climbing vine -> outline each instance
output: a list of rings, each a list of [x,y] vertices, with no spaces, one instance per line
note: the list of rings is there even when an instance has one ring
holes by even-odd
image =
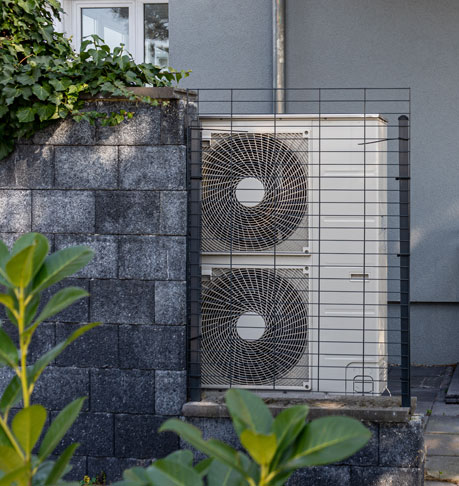
[[[36,132],[57,120],[70,117],[77,121],[85,120],[94,123],[98,119],[102,125],[115,125],[132,116],[131,112],[123,111],[104,113],[88,109],[84,100],[85,96],[124,97],[134,101],[156,104],[154,99],[134,94],[127,88],[146,85],[155,87],[170,86],[179,82],[188,72],[178,72],[170,68],[163,68],[146,63],[136,64],[133,57],[120,46],[112,50],[97,35],[83,41],[79,52],[74,51],[69,40],[54,29],[53,20],[59,19],[62,11],[58,0],[0,0],[0,160],[12,152],[18,139],[28,138]]]

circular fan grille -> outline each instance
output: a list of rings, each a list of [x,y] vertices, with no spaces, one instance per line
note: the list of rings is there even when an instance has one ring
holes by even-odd
[[[212,279],[203,290],[202,327],[202,357],[201,361],[203,381],[206,384],[272,385],[275,380],[283,377],[296,366],[306,351],[307,345],[307,329],[308,325],[307,306],[299,291],[287,279],[268,269],[243,268],[225,272],[219,277]],[[262,316],[265,322],[265,330],[261,337],[255,340],[248,340],[241,338],[237,328],[239,317],[249,312]]]
[[[202,204],[203,228],[213,242],[212,246],[220,246],[223,251],[229,247],[240,251],[265,250],[287,239],[300,225],[307,212],[307,171],[298,154],[277,137],[270,134],[243,133],[230,136],[223,136],[208,150],[203,154]],[[238,200],[237,189],[242,180],[252,178],[260,181],[264,190],[264,196],[260,203],[255,205],[244,205]]]

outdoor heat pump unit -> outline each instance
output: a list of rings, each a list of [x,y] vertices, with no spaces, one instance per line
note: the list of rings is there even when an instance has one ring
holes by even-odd
[[[244,387],[257,390],[312,391],[346,394],[381,394],[386,388],[386,351],[387,255],[385,230],[386,198],[386,121],[377,115],[276,115],[234,115],[201,117],[202,149],[201,219],[201,337],[200,356],[202,388]]]

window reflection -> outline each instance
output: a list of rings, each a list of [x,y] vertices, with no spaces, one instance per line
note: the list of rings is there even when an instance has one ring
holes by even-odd
[[[84,8],[81,10],[82,14],[82,38],[90,35],[95,34],[102,38],[108,46],[112,49],[119,46],[124,43],[126,50],[129,50],[129,7],[112,7],[110,8]]]
[[[144,31],[145,47],[144,56],[145,62],[151,63],[163,67],[168,66],[169,60],[169,43],[168,20],[168,4],[145,4],[144,9]]]

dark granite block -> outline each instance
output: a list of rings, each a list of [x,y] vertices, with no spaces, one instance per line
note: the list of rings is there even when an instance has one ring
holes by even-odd
[[[88,122],[84,121],[78,123],[70,119],[66,120],[60,121],[36,133],[33,138],[33,142],[37,144],[68,145],[90,145],[94,143],[95,131],[95,127]]]
[[[5,159],[0,161],[0,187],[5,188],[23,188],[27,189],[46,188],[50,188],[53,186],[54,162],[54,147],[48,147],[29,145],[18,145],[13,153]]]
[[[56,360],[56,364],[60,366],[76,366],[84,368],[89,367],[102,368],[118,366],[118,331],[116,326],[110,325],[100,325],[100,326],[90,330],[71,344]],[[56,341],[60,342],[64,340],[81,325],[66,323],[67,324],[58,323],[56,326]]]
[[[0,190],[0,232],[29,232],[31,229],[31,214],[32,210],[31,195],[31,191],[15,190]]]
[[[186,191],[165,191],[161,193],[161,215],[160,230],[161,234],[170,235],[186,235],[187,227],[187,195]]]
[[[126,191],[102,192],[96,193],[96,233],[132,234],[153,234],[159,232],[160,214],[160,204],[159,193],[147,191],[148,192]]]
[[[146,147],[137,146],[135,147],[120,147],[119,158],[120,156],[120,185],[122,189],[151,190],[181,190],[185,189],[186,183],[186,151],[184,146],[168,146]]]
[[[293,474],[287,482],[287,486],[356,486],[351,480],[349,467],[343,466],[324,466],[320,467],[312,467],[299,470]]]
[[[93,370],[91,373],[91,410],[109,412],[136,413],[154,413],[154,391],[155,393],[154,373],[149,371],[131,370]]]
[[[395,467],[409,467],[414,468],[421,467],[425,458],[422,417],[418,416],[414,416],[411,421],[405,424],[380,424],[380,438],[379,463],[382,466]]]
[[[179,145],[185,143],[185,124],[186,102],[183,100],[171,100],[170,103],[161,106],[161,144],[172,144]]]
[[[110,456],[114,453],[113,434],[113,426],[114,420],[112,414],[102,413],[92,413],[80,413],[77,419],[68,431],[56,449],[56,454],[61,454],[67,446],[73,443],[77,442],[81,445],[76,451],[76,455]],[[54,411],[51,415],[53,421],[58,413]]]
[[[374,465],[378,465],[379,455],[379,425],[372,423],[365,423],[364,425],[371,431],[372,435],[369,441],[365,447],[361,450],[349,458],[344,460],[343,464],[349,465],[366,466]]]
[[[117,245],[117,240],[116,236],[100,235],[91,236],[87,235],[56,235],[56,249],[58,250],[72,246],[81,245],[88,246],[94,250],[94,256],[90,263],[76,274],[75,277],[98,278],[115,278],[117,275],[117,258],[118,254]]]
[[[90,317],[92,321],[101,321],[105,323],[121,323],[152,324],[154,321],[154,282],[137,281],[129,280],[120,281],[112,280],[96,280],[91,283]]]
[[[180,415],[183,405],[186,401],[187,396],[186,383],[186,371],[155,371],[155,413],[163,415]]]
[[[172,433],[163,433],[159,434],[157,430],[167,417],[147,415],[121,415],[115,416],[115,455],[118,457],[134,457],[151,459],[164,457],[179,448],[179,441],[178,436]]]
[[[150,465],[152,461],[148,459],[118,458],[112,457],[88,457],[88,474],[90,477],[94,477],[102,472],[102,471],[106,473],[107,480],[107,484],[111,484],[114,482],[122,479],[122,475],[125,470],[135,467],[146,467]]]
[[[162,276],[166,270],[164,270],[166,263],[165,252],[161,250],[161,242],[157,236],[129,236],[125,237],[120,237],[119,252],[119,274],[120,278],[153,280]]]
[[[84,369],[72,368],[68,368],[48,367],[38,380],[32,396],[32,402],[40,404],[49,410],[54,410],[59,411],[73,400],[80,397],[89,395],[89,371]],[[83,410],[88,410],[88,401],[86,400],[83,406]]]
[[[155,284],[155,323],[159,325],[186,325],[186,282],[166,281],[157,281]]]
[[[351,486],[422,486],[424,483],[424,477],[423,470],[418,468],[374,467],[351,467]]]
[[[122,109],[133,112],[134,114],[133,118],[113,127],[108,126],[104,127],[99,123],[96,130],[96,143],[100,145],[155,145],[160,143],[160,108],[140,103],[123,102],[121,103],[98,103],[98,111],[106,113],[115,111],[119,112]]]
[[[66,233],[89,233],[94,232],[95,224],[95,211],[94,194],[86,191],[36,191],[33,195],[32,215],[33,221],[33,230],[41,232]]]
[[[109,189],[117,187],[118,173],[118,147],[76,146],[63,146],[55,148],[55,186],[60,188],[77,189]]]
[[[71,469],[63,478],[68,481],[81,481],[86,473],[86,468],[87,458],[84,456],[80,456],[74,455],[70,461]],[[50,459],[56,461],[58,458],[58,456],[51,456]]]
[[[185,370],[185,355],[186,347],[185,330],[183,326],[170,326],[166,327],[156,326],[121,326],[119,330],[120,364],[122,368],[152,369],[173,370]]]

